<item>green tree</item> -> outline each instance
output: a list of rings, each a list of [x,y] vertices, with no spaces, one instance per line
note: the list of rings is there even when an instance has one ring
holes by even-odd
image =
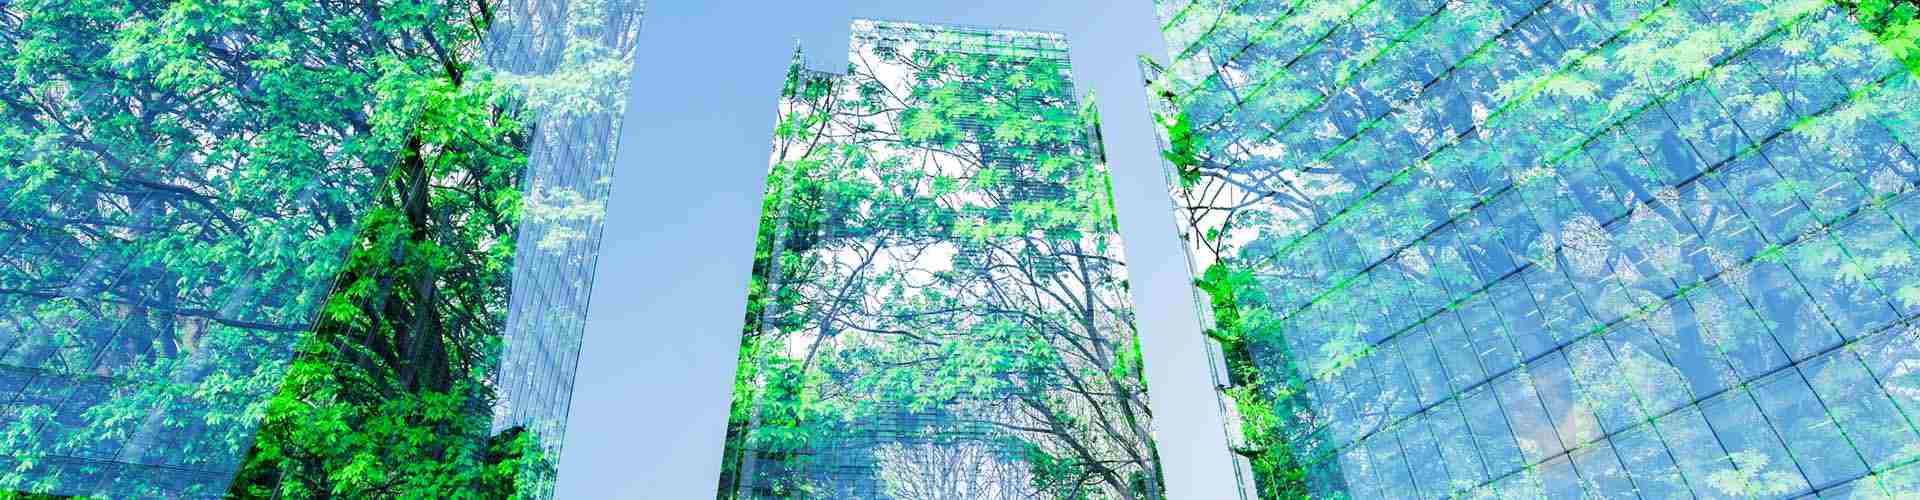
[[[1090,108],[1076,103],[1063,61],[1041,51],[995,46],[979,33],[935,33],[916,45],[865,41],[847,75],[825,75],[794,67],[784,91],[763,215],[720,496],[724,498],[807,498],[855,494],[915,497],[1161,498],[1161,484],[1110,194]],[[815,474],[814,460],[851,444],[863,446],[856,459],[872,464],[879,492],[850,493],[833,473]],[[914,29],[884,23],[859,29]]]
[[[5,427],[0,490],[90,491],[105,484],[115,496],[219,495],[202,489],[240,469],[227,495],[239,497],[500,497],[543,494],[551,486],[553,445],[539,430],[517,427],[489,437],[497,399],[495,383],[521,221],[539,220],[538,251],[576,247],[580,222],[597,223],[597,203],[528,182],[526,172],[539,130],[581,120],[617,127],[618,108],[601,95],[627,78],[638,9],[624,2],[572,1],[551,12],[485,2],[231,2],[104,0],[75,2],[17,2],[0,9],[0,57],[9,71],[0,81],[0,185],[10,196],[0,215],[0,244],[16,250],[0,268],[0,359],[80,398],[26,401]],[[180,491],[178,472],[99,478],[99,465],[48,472],[44,464],[98,448],[129,464],[160,463],[204,473],[205,482]],[[495,65],[487,54],[557,47],[572,50]]]

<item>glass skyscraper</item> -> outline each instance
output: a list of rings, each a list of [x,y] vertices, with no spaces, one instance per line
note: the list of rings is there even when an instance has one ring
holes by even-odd
[[[218,6],[158,1],[68,4],[0,3],[0,59],[12,76],[0,85],[0,447],[0,496],[23,493],[124,498],[180,498],[417,495],[548,496],[562,433],[642,5],[638,0],[553,0],[532,2],[225,3]],[[517,465],[527,469],[495,480],[477,467]]]
[[[1244,495],[1249,498],[1606,498],[1767,497],[1910,498],[1920,494],[1920,263],[1919,157],[1920,123],[1912,73],[1862,25],[1885,13],[1889,2],[1770,1],[1282,1],[1156,0],[1171,56],[1165,68],[1145,60],[1181,235],[1188,251]]]
[[[1062,35],[959,26],[863,20],[854,22],[849,64],[844,73],[807,70],[797,57],[783,88],[758,236],[718,498],[1159,498],[1162,490],[1124,263],[1093,109],[1077,99]]]

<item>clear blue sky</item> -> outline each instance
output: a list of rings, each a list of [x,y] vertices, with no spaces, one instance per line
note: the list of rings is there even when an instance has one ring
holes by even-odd
[[[657,0],[649,8],[642,31],[634,89],[627,116],[560,475],[559,498],[704,499],[714,495],[756,222],[778,91],[796,39],[818,68],[844,67],[849,23],[855,17],[972,24],[1059,31],[1068,34],[1077,85],[1097,92],[1145,350],[1157,434],[1170,496],[1178,500],[1236,499],[1206,357],[1153,140],[1135,56],[1165,57],[1150,0],[799,1]]]

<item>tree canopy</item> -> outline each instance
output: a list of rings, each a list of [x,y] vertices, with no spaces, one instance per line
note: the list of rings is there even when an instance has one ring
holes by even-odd
[[[1090,108],[1076,101],[1061,41],[1049,35],[879,22],[856,23],[855,58],[844,76],[804,70],[796,61],[783,92],[755,260],[719,498],[989,498],[1138,499],[1163,497],[1140,358],[1106,173]]]

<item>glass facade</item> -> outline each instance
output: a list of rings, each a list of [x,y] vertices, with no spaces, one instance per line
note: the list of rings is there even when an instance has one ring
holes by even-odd
[[[1095,117],[1076,97],[1062,35],[958,26],[862,20],[854,23],[849,66],[844,74],[805,70],[797,58],[783,90],[760,225],[718,498],[1159,498],[1162,490],[1125,271]]]
[[[495,382],[497,395],[492,427],[495,434],[517,428],[531,432],[538,440],[540,460],[530,461],[525,467],[551,467],[557,463],[564,436],[588,310],[625,107],[634,76],[633,63],[645,0],[545,0],[502,9],[492,28],[485,54],[486,66],[516,89],[529,120],[527,156],[512,270],[510,298]],[[554,475],[528,469],[521,477],[539,478],[543,483],[520,488],[537,499],[550,495]]]
[[[1912,73],[1867,30],[1850,2],[1709,0],[1568,2],[1523,0],[1369,2],[1157,0],[1171,57],[1165,67],[1145,60],[1178,226],[1188,251],[1244,496],[1251,498],[1575,498],[1795,497],[1904,498],[1920,493],[1920,271],[1911,257],[1920,250],[1919,121]]]
[[[310,429],[261,430],[279,418],[304,421],[287,408],[315,408],[311,418],[369,407],[376,418],[421,394],[461,394],[478,424],[471,447],[486,448],[488,429],[530,431],[550,459],[559,446],[642,3],[637,0],[555,0],[534,2],[368,2],[355,5],[233,1],[211,7],[156,1],[101,3],[0,2],[0,60],[12,78],[0,83],[0,339],[0,497],[15,492],[135,498],[216,498],[296,475],[284,457]],[[289,389],[333,388],[306,371],[333,361],[331,354],[357,360],[380,399],[359,400],[346,391],[294,395]],[[355,416],[331,431],[344,441],[374,434],[381,423]],[[322,470],[337,495],[354,496],[358,471]],[[513,487],[522,496],[546,497],[552,474],[542,476]],[[369,248],[391,244],[394,258],[368,264]],[[343,338],[368,338],[364,353],[325,342]],[[340,466],[323,456],[301,464],[307,471]]]

